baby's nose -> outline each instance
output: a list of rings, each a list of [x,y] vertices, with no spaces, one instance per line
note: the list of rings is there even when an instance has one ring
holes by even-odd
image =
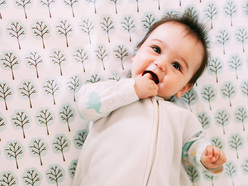
[[[166,72],[166,66],[165,62],[164,62],[160,60],[157,60],[153,62],[155,66],[156,66],[161,70],[164,72],[165,70]]]

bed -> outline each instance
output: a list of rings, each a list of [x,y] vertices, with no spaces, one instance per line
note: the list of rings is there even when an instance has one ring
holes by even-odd
[[[61,1],[55,0],[13,0],[0,0],[0,169],[0,185],[52,185],[67,186],[72,184],[76,169],[78,156],[89,131],[89,122],[84,119],[77,110],[77,92],[83,84],[113,79],[117,81],[122,78],[130,77],[130,59],[135,51],[136,45],[142,38],[152,23],[164,16],[173,16],[176,11],[185,11],[196,19],[205,22],[209,30],[209,40],[211,44],[211,56],[207,70],[192,89],[179,100],[173,99],[175,103],[190,110],[197,116],[212,145],[220,147],[227,155],[227,160],[223,174],[214,176],[203,170],[192,166],[186,169],[193,186],[204,185],[248,186],[248,54],[248,0],[235,1],[233,0],[221,1],[193,0],[68,0]]]

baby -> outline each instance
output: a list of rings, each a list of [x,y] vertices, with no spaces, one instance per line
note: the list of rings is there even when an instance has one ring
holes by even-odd
[[[210,145],[203,132],[200,124],[194,114],[166,100],[175,95],[179,98],[192,87],[205,68],[208,60],[206,33],[203,26],[185,15],[169,19],[164,18],[153,25],[139,45],[137,52],[132,59],[132,78],[116,81],[112,80],[91,84],[84,85],[78,94],[79,112],[87,119],[94,122],[80,154],[74,182],[74,186],[168,186],[191,185],[184,167],[192,164],[205,169],[212,173],[223,172],[223,165],[226,161],[226,155],[218,148]]]

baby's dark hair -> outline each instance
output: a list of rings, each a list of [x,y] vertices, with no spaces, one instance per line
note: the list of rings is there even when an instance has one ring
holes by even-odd
[[[197,19],[185,13],[186,14],[176,14],[176,16],[165,17],[153,24],[148,31],[141,42],[138,44],[138,48],[145,42],[150,35],[156,28],[162,24],[169,22],[172,22],[181,24],[185,26],[185,28],[189,35],[191,35],[196,38],[196,39],[202,43],[204,51],[204,54],[202,62],[199,68],[190,80],[189,83],[190,83],[194,84],[203,72],[206,67],[207,67],[209,56],[209,51],[207,33],[205,25],[201,24]]]

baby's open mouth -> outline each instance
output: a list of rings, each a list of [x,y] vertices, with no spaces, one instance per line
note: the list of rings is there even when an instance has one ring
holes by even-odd
[[[151,71],[143,71],[145,72],[141,75],[145,75],[146,73],[150,73],[152,77],[152,79],[157,85],[159,82],[158,76],[153,72]]]

